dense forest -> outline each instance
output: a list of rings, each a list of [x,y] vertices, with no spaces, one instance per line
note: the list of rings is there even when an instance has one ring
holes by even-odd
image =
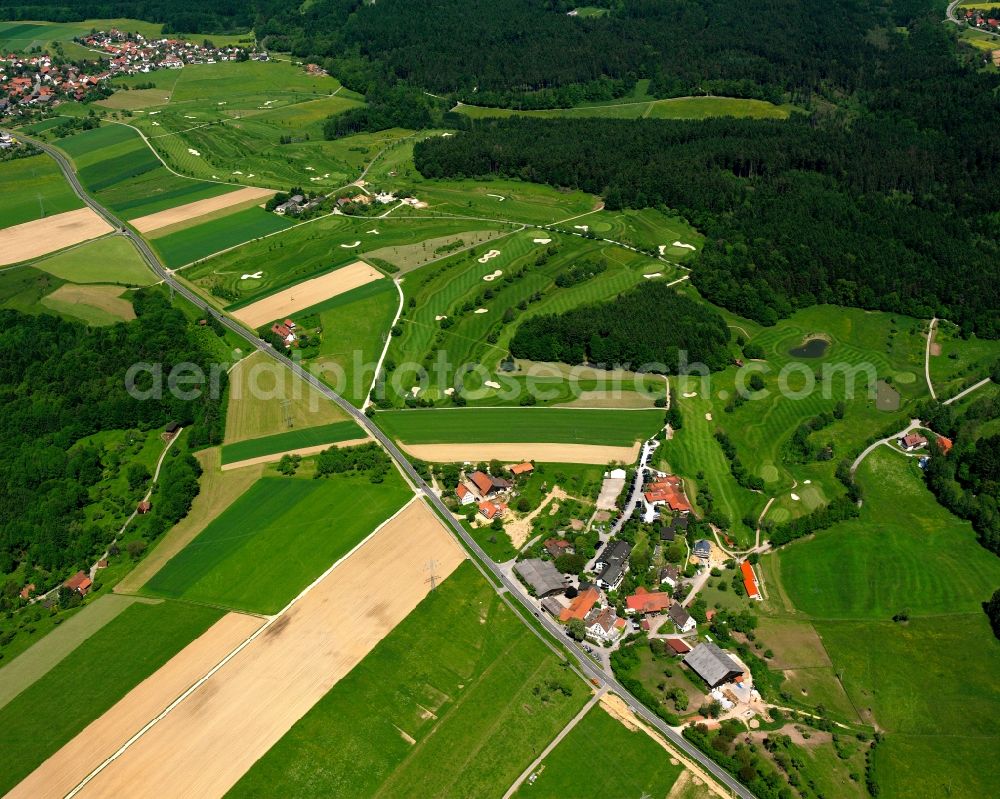
[[[242,0],[214,0],[210,4],[189,0],[0,0],[0,19],[19,20],[46,20],[60,22],[72,22],[94,19],[132,18],[164,23],[164,32],[222,33],[248,30],[253,21],[252,3]]]
[[[681,294],[664,283],[653,283],[626,292],[611,302],[582,306],[561,314],[532,317],[520,325],[510,345],[513,357],[532,360],[624,366],[647,371],[665,371],[675,374],[681,364],[702,363],[712,369],[721,369],[731,361],[728,351],[729,330],[722,317],[699,302]]]
[[[694,263],[693,282],[709,300],[768,325],[799,307],[820,303],[834,303],[928,317],[936,313],[983,337],[1000,337],[1000,225],[995,198],[1000,195],[1000,173],[995,166],[995,132],[1000,126],[997,80],[956,58],[950,32],[936,20],[916,24],[907,36],[893,35],[877,70],[864,77],[857,96],[866,106],[863,112],[796,115],[786,121],[722,119],[699,121],[514,118],[482,121],[454,137],[433,137],[415,146],[417,168],[427,177],[510,177],[601,193],[609,208],[659,206],[679,211],[710,238]]]
[[[0,420],[0,485],[0,573],[10,573],[18,564],[58,573],[83,566],[107,544],[114,532],[84,523],[84,508],[91,500],[87,490],[99,481],[105,468],[95,448],[73,448],[76,441],[103,430],[159,430],[171,420],[190,428],[188,443],[216,443],[221,440],[224,417],[221,400],[207,397],[185,402],[165,391],[162,399],[136,400],[125,390],[125,371],[136,362],[163,364],[166,375],[175,363],[190,362],[207,369],[211,356],[193,335],[189,320],[155,289],[135,294],[136,321],[103,328],[90,328],[49,315],[29,316],[10,310],[0,310],[0,397],[5,411]],[[185,513],[197,489],[198,465],[192,458],[178,455],[165,462],[163,479],[171,488],[159,490],[153,501],[157,512],[143,521],[152,539]]]

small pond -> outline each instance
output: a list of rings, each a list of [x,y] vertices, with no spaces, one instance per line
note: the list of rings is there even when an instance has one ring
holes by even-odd
[[[789,350],[789,355],[799,358],[818,358],[823,356],[829,346],[830,342],[824,338],[814,337],[806,340],[799,346]]]

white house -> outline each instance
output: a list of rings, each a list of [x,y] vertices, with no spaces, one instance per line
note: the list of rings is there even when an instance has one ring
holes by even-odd
[[[695,629],[697,625],[695,621],[679,603],[675,603],[669,609],[668,614],[678,630],[682,633],[686,633]]]
[[[605,643],[610,643],[619,637],[626,626],[625,620],[618,618],[613,608],[608,607],[601,609],[594,608],[587,616],[584,621],[589,636]]]
[[[456,493],[461,504],[461,505],[465,506],[476,502],[476,495],[465,485],[460,483],[456,489]]]

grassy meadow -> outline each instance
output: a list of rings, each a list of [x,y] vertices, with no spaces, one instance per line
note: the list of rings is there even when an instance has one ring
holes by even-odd
[[[143,593],[269,614],[278,612],[302,590],[404,504],[410,493],[394,470],[378,485],[363,477],[340,475],[326,480],[306,477],[263,477],[233,503],[144,585]]]
[[[222,616],[218,609],[164,601],[159,604],[134,603],[79,645],[72,655],[64,659],[0,710],[0,748],[5,754],[0,760],[0,792],[7,792],[62,746]]]
[[[627,97],[620,100],[599,104],[578,106],[570,108],[521,111],[512,109],[486,107],[460,104],[453,111],[477,119],[517,116],[532,116],[544,118],[566,117],[571,118],[593,117],[627,119],[651,118],[656,119],[703,119],[715,117],[786,119],[793,110],[795,106],[774,104],[759,100],[709,96],[695,96],[665,99],[631,99]]]
[[[160,236],[153,234],[150,238],[153,246],[161,256],[167,267],[176,268],[206,257],[220,251],[291,227],[295,223],[293,219],[275,214],[255,206]]]
[[[454,409],[384,411],[376,414],[375,420],[386,433],[407,444],[479,442],[539,442],[617,446],[628,446],[655,433],[662,426],[663,412],[658,409],[643,411],[592,410],[553,408],[466,408]]]
[[[132,243],[123,237],[115,236],[91,241],[34,262],[34,267],[61,279],[79,284],[102,283],[112,283],[138,287],[150,285],[157,280]]]
[[[54,160],[44,154],[0,162],[0,184],[9,188],[0,193],[0,229],[44,218],[83,207],[83,203],[74,193]]]
[[[930,374],[936,393],[941,400],[947,399],[989,375],[991,367],[1000,357],[1000,341],[983,339],[972,336],[966,339],[961,336],[958,327],[946,321],[939,320],[933,341],[938,345],[940,354],[930,354]]]
[[[354,421],[348,420],[330,424],[290,430],[273,435],[250,439],[235,443],[223,445],[221,455],[222,464],[234,463],[243,460],[280,453],[302,448],[345,441],[362,437],[363,432]]]
[[[757,634],[758,645],[774,650],[770,666],[785,673],[783,688],[790,701],[823,706],[835,718],[877,725],[886,734],[875,755],[876,774],[884,796],[986,796],[999,776],[994,760],[969,770],[969,759],[1000,742],[1000,728],[996,721],[1000,698],[995,676],[1000,668],[1000,647],[980,606],[1000,583],[1000,560],[979,545],[970,526],[939,506],[924,485],[915,460],[884,447],[873,452],[860,466],[857,478],[866,495],[860,518],[839,524],[763,557],[760,568],[768,598]],[[918,783],[911,778],[917,769],[922,776]]]
[[[559,660],[533,635],[470,564],[465,562],[320,700],[231,790],[227,797],[258,797],[279,795],[463,797],[473,799],[498,796],[583,705],[588,691],[584,683],[560,666]]]

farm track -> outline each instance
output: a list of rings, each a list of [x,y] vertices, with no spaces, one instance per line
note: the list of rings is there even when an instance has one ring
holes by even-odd
[[[321,393],[339,406],[382,445],[417,493],[422,494],[466,549],[475,555],[473,561],[482,574],[493,584],[500,595],[507,593],[529,616],[519,613],[526,626],[549,648],[561,656],[568,653],[576,663],[576,667],[599,688],[606,687],[618,694],[635,714],[658,730],[676,747],[699,764],[734,795],[744,799],[754,799],[754,794],[646,707],[612,676],[595,664],[577,643],[567,639],[557,624],[542,614],[536,617],[536,625],[527,620],[536,612],[514,581],[507,577],[448,510],[442,500],[422,478],[396,444],[361,411],[298,364],[272,348],[225,314],[209,307],[205,310],[232,332],[292,370],[295,374],[310,383]],[[115,227],[134,244],[156,275],[174,291],[198,307],[205,307],[204,300],[174,277],[144,240],[85,191],[67,157],[47,143],[23,137],[55,159],[76,194],[91,208]]]

